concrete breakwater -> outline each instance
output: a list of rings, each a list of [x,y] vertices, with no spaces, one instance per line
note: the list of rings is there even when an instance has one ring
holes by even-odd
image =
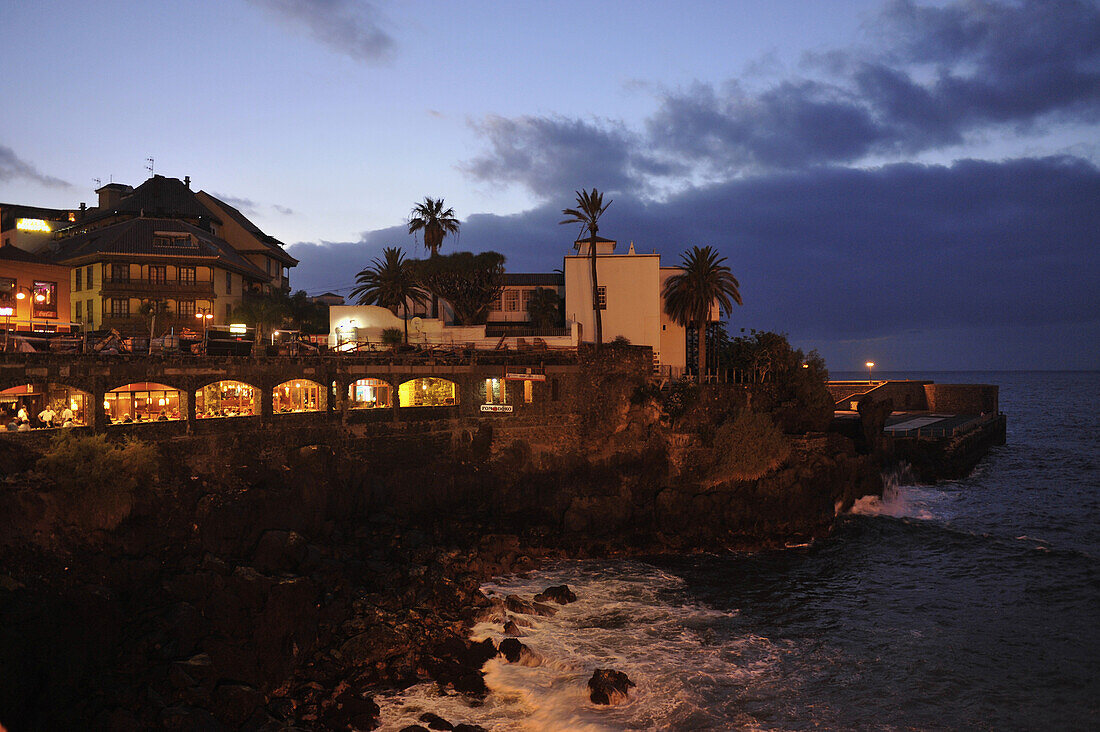
[[[752,547],[799,541],[828,532],[837,512],[863,495],[881,492],[878,456],[858,453],[851,439],[823,433],[786,436],[789,450],[780,464],[751,479],[730,479],[722,471],[714,419],[674,420],[628,371],[582,368],[569,385],[569,408],[514,414],[509,420],[471,417],[344,424],[337,421],[209,435],[179,434],[157,442],[159,481],[125,496],[53,490],[50,476],[35,473],[32,442],[3,441],[6,482],[0,495],[0,666],[1,722],[13,728],[88,725],[117,728],[261,727],[272,723],[335,727],[370,722],[370,690],[434,678],[441,686],[476,695],[485,691],[465,632],[486,603],[477,586],[489,576],[533,565],[540,557]],[[715,400],[736,413],[742,405],[735,390]]]

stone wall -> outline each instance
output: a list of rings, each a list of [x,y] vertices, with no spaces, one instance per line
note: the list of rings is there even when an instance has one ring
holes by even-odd
[[[997,414],[999,410],[999,387],[995,385],[975,384],[940,384],[928,383],[924,387],[928,411],[953,414]]]

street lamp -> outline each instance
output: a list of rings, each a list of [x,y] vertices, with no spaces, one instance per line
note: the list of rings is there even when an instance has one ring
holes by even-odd
[[[868,383],[871,384],[872,382],[872,370],[875,365],[874,361],[868,361],[864,364],[868,369]]]
[[[10,325],[10,318],[14,313],[14,307],[10,306],[0,307],[0,313],[5,319],[5,333],[3,350],[6,352],[8,348],[8,344]]]
[[[29,297],[33,299],[34,303],[44,303],[47,297],[41,292],[36,292],[30,288],[25,286],[16,286],[16,301],[22,301]],[[33,334],[33,305],[31,305],[28,315],[29,330]],[[15,308],[5,307],[0,312],[1,315],[3,310],[11,310],[11,315],[15,315],[18,319],[18,315]],[[6,348],[6,337],[5,339],[5,350]]]
[[[198,312],[196,312],[195,317],[201,320],[203,325],[203,340],[205,344],[207,329],[207,321],[213,318],[213,315],[210,308],[198,308]]]

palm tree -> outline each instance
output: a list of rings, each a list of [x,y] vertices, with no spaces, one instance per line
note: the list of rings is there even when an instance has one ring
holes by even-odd
[[[594,187],[591,192],[583,190],[575,191],[577,208],[563,209],[562,214],[568,218],[560,222],[560,225],[578,223],[582,225],[582,236],[586,229],[589,234],[589,251],[591,264],[592,304],[595,317],[596,341],[596,349],[599,350],[602,344],[602,319],[598,293],[596,245],[599,219],[613,201],[603,202],[603,195]]]
[[[266,330],[281,326],[288,311],[288,298],[279,294],[247,294],[233,311],[234,319],[247,324],[252,324],[255,328],[255,336],[254,347],[257,352],[262,352]]]
[[[684,252],[680,272],[668,278],[663,288],[664,310],[674,321],[683,326],[694,325],[697,331],[698,343],[698,371],[700,383],[705,376],[706,350],[706,327],[713,305],[718,302],[721,312],[732,313],[732,303],[743,305],[738,282],[728,267],[721,263],[727,260],[709,246],[701,248],[696,246],[689,252]]]
[[[408,331],[407,302],[424,303],[426,299],[423,292],[419,289],[410,261],[405,259],[403,251],[397,247],[388,247],[383,250],[383,257],[373,259],[370,267],[364,269],[357,274],[356,281],[358,286],[350,292],[350,298],[357,298],[357,303],[363,305],[377,305],[387,308],[396,315],[398,307],[405,308],[404,340],[408,344]]]
[[[455,216],[453,208],[444,208],[444,198],[434,199],[430,197],[425,197],[424,201],[415,205],[411,211],[408,223],[408,230],[411,235],[422,230],[424,246],[430,253],[432,257],[436,256],[446,235],[459,233],[460,224]],[[439,318],[438,298],[434,292],[432,298],[432,309],[433,317]]]
[[[549,288],[537,287],[528,301],[528,315],[531,322],[536,328],[550,328],[555,326],[558,321],[560,298],[555,290]]]

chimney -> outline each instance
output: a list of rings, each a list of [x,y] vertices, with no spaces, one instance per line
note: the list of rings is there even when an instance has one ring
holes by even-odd
[[[185,186],[189,189],[191,180],[189,176],[185,176],[184,181]]]
[[[124,194],[129,193],[132,189],[126,185],[112,182],[96,190],[99,195],[99,208],[102,210],[109,210],[114,208],[120,201]]]

